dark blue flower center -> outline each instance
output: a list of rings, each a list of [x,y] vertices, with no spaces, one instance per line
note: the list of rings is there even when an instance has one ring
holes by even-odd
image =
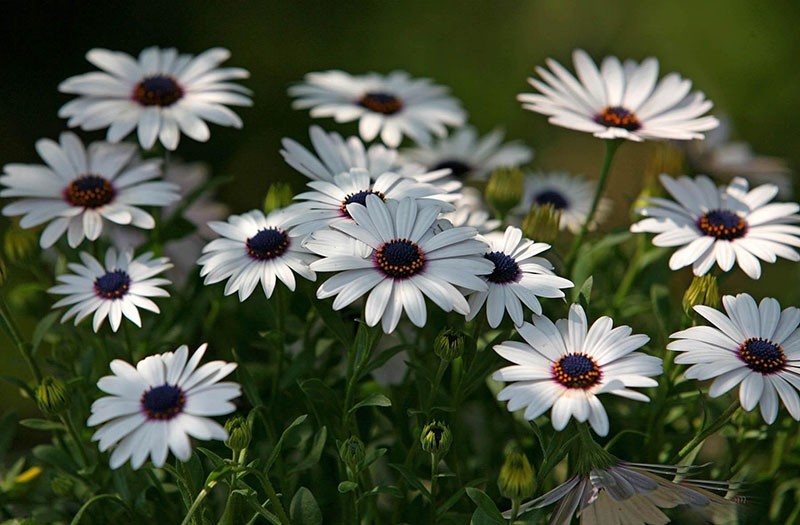
[[[64,197],[67,202],[73,206],[89,208],[93,209],[107,204],[111,202],[115,195],[115,191],[110,181],[100,176],[90,174],[84,175],[72,181],[64,190]]]
[[[486,277],[490,282],[498,284],[504,284],[516,281],[521,277],[521,272],[519,266],[513,258],[500,251],[494,251],[484,255],[484,257],[494,263],[494,270]]]
[[[553,206],[554,209],[559,210],[565,209],[568,205],[568,201],[560,192],[550,189],[538,193],[534,197],[534,202],[540,206],[548,204]]]
[[[94,291],[100,297],[106,299],[120,299],[128,293],[131,282],[130,276],[124,270],[115,270],[95,279],[94,284]]]
[[[347,205],[353,203],[357,203],[362,205],[366,205],[366,199],[368,195],[377,195],[381,200],[385,201],[385,195],[380,192],[372,190],[363,190],[356,193],[348,194],[342,202],[340,209],[343,215],[351,219],[351,217],[347,209]]]
[[[594,359],[582,353],[575,353],[566,355],[553,365],[552,373],[555,379],[567,388],[579,388],[586,389],[598,383],[602,375],[601,371]]]
[[[715,209],[707,212],[697,220],[697,226],[705,236],[710,236],[720,240],[731,240],[739,238],[745,235],[748,227],[746,221],[741,217],[729,210],[723,209]]]
[[[134,89],[133,94],[133,99],[143,106],[154,106],[165,107],[170,106],[183,97],[184,91],[178,84],[174,78],[162,75],[156,75],[145,79],[138,83]]]
[[[604,126],[621,128],[630,131],[635,131],[641,128],[641,125],[634,113],[620,106],[609,106],[594,117],[594,121],[599,124]]]
[[[141,400],[141,404],[142,408],[149,419],[162,420],[169,420],[181,413],[186,401],[186,397],[181,388],[175,385],[164,384],[160,386],[152,388],[143,394]]]
[[[273,227],[263,229],[259,231],[253,236],[246,240],[246,249],[249,256],[258,260],[266,260],[275,258],[280,256],[288,249],[290,242],[289,237],[285,231]]]
[[[448,159],[440,162],[431,168],[432,171],[443,169],[450,169],[453,177],[462,177],[472,170],[471,166],[457,159]]]
[[[767,339],[759,338],[749,338],[739,347],[739,357],[750,369],[763,374],[769,374],[783,370],[786,362],[786,358],[783,349],[778,345]]]
[[[383,92],[368,92],[359,99],[357,103],[361,106],[374,112],[389,115],[396,113],[402,109],[403,105],[402,101],[397,97],[391,94]]]
[[[388,276],[394,278],[407,278],[417,273],[423,268],[425,260],[424,254],[417,244],[407,239],[399,239],[385,243],[379,248],[375,254],[375,261],[379,268]]]

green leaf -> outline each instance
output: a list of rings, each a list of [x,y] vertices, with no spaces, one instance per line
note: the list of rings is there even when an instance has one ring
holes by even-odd
[[[361,464],[361,469],[366,468],[379,458],[383,456],[387,452],[387,448],[378,448],[367,454]]]
[[[249,372],[247,366],[238,366],[236,373],[246,398],[255,407],[264,406],[264,403],[260,395],[255,382]],[[236,362],[240,363],[244,362],[235,348],[232,348],[232,353]]]
[[[301,461],[296,464],[293,468],[288,471],[289,475],[306,470],[318,464],[319,462],[327,440],[327,427],[323,426],[314,436],[314,440],[307,456]]]
[[[291,521],[295,525],[321,525],[323,521],[322,518],[322,513],[319,506],[310,490],[302,485],[297,491],[291,501],[289,512]]]
[[[37,324],[33,332],[31,341],[32,345],[32,351],[35,353],[40,345],[44,337],[61,314],[61,312],[56,311],[50,313],[41,319]]]
[[[493,501],[480,489],[473,487],[467,487],[465,490],[469,498],[476,504],[478,508],[475,514],[473,514],[473,523],[500,524],[504,525],[507,523]],[[480,521],[475,521],[476,514]]]
[[[410,349],[412,345],[400,344],[388,348],[381,351],[377,356],[364,366],[357,380],[360,380],[374,370],[381,367],[390,359],[399,353],[404,350]]]
[[[84,515],[89,508],[91,506],[95,503],[104,500],[110,500],[115,502],[122,506],[129,514],[130,512],[127,506],[117,494],[101,494],[93,497],[83,504],[83,505],[76,514],[71,522],[71,525],[78,525],[81,521]]]
[[[593,277],[591,274],[583,283],[579,288],[573,288],[573,302],[578,302],[582,296],[585,301],[585,305],[588,305],[590,302],[593,285]]]
[[[391,400],[384,395],[380,394],[372,394],[360,402],[359,402],[349,409],[349,412],[355,412],[358,408],[368,406],[374,406],[387,407],[391,406]]]
[[[66,472],[73,473],[77,470],[77,466],[74,460],[71,456],[60,449],[52,445],[40,445],[33,448],[33,456],[43,462],[61,469]]]
[[[308,415],[304,414],[295,419],[283,432],[275,445],[266,462],[264,469],[265,472],[268,472],[281,450],[284,441],[289,433],[294,429],[303,423],[306,419]]]
[[[426,499],[430,499],[430,492],[413,472],[401,464],[392,463],[388,466],[401,473],[400,474],[410,486],[420,491],[424,495]]]
[[[30,418],[32,419],[25,419],[20,421],[19,424],[24,427],[44,431],[66,431],[65,427],[62,423],[44,419]]]
[[[353,340],[352,328],[344,323],[341,317],[341,313],[337,311],[333,311],[327,303],[319,300],[312,300],[311,303],[319,315],[320,318],[328,329],[345,347],[349,347]]]
[[[0,463],[1,465],[12,443],[17,430],[16,419],[16,415],[13,413],[5,413],[0,419]]]
[[[351,481],[343,481],[338,484],[337,489],[339,493],[344,494],[354,490],[358,487],[358,483]]]

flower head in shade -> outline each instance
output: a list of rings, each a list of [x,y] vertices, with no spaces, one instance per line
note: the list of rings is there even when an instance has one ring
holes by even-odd
[[[719,397],[738,384],[740,405],[749,412],[759,405],[764,420],[770,425],[776,420],[780,399],[795,420],[800,420],[800,399],[797,392],[800,388],[800,311],[792,306],[781,311],[779,302],[772,298],[763,298],[759,304],[747,293],[734,296],[723,296],[722,301],[727,315],[713,308],[699,305],[693,309],[713,325],[692,327],[670,335],[674,340],[666,348],[682,353],[674,359],[676,363],[690,365],[685,374],[688,379],[706,380],[714,379],[709,391],[710,397]]]
[[[626,139],[634,141],[674,139],[679,140],[703,139],[703,132],[717,127],[718,121],[714,116],[702,116],[713,106],[701,91],[690,94],[691,82],[672,72],[658,82],[659,63],[655,58],[647,58],[640,64],[631,60],[621,63],[618,58],[611,56],[604,59],[599,70],[585,50],[575,50],[573,56],[577,78],[555,60],[546,60],[550,70],[540,67],[535,68],[541,79],[530,77],[528,82],[540,92],[517,95],[524,108],[549,116],[550,123],[571,129],[587,132],[604,139]]]
[[[2,213],[7,216],[24,215],[20,222],[21,228],[30,228],[47,222],[40,239],[40,245],[44,248],[50,247],[66,232],[70,247],[76,247],[85,239],[96,240],[102,232],[104,221],[150,229],[155,226],[154,217],[137,206],[165,206],[179,199],[176,185],[160,181],[152,181],[160,175],[160,160],[137,161],[135,145],[127,144],[92,143],[87,150],[74,133],[61,133],[59,144],[46,138],[36,142],[36,149],[47,165],[8,164],[4,168],[5,174],[0,177],[0,183],[7,187],[0,192],[1,197],[21,197],[21,199],[4,207]]]
[[[800,203],[769,203],[778,193],[778,186],[765,184],[750,190],[748,181],[737,177],[727,186],[717,188],[708,177],[700,176],[693,179],[685,176],[675,179],[663,174],[659,179],[676,202],[662,198],[648,198],[645,206],[636,210],[647,218],[631,226],[631,231],[657,233],[652,242],[657,246],[682,246],[670,257],[669,266],[673,271],[692,264],[694,275],[704,275],[716,264],[724,271],[729,271],[735,263],[751,278],[758,279],[762,273],[759,259],[773,263],[779,256],[794,261],[800,260],[800,254],[793,248],[800,247],[800,214]]]
[[[93,434],[92,441],[98,441],[101,453],[115,446],[110,458],[110,468],[116,469],[130,459],[132,468],[138,469],[149,456],[156,467],[164,466],[169,450],[181,461],[188,462],[192,453],[190,437],[203,440],[225,440],[229,436],[221,425],[208,417],[228,414],[235,411],[235,405],[230,401],[241,395],[240,385],[232,382],[219,382],[236,368],[237,364],[214,361],[199,366],[207,346],[203,343],[190,358],[187,346],[182,344],[176,351],[149,356],[138,362],[136,367],[118,358],[109,364],[113,375],[102,377],[97,384],[98,388],[109,395],[98,399],[92,404],[87,426],[104,425]]]
[[[123,315],[136,325],[141,327],[141,320],[138,307],[159,314],[159,307],[148,297],[167,297],[169,293],[158,287],[171,283],[167,279],[154,277],[173,266],[166,257],[154,258],[150,252],[138,256],[134,260],[132,251],[118,252],[113,247],[106,252],[104,265],[87,253],[81,251],[80,256],[83,264],[69,263],[68,267],[74,273],[59,275],[56,279],[60,284],[50,288],[47,292],[67,296],[54,303],[53,308],[71,306],[62,317],[63,322],[75,316],[75,325],[93,313],[93,328],[96,333],[107,316],[113,332],[118,331]]]
[[[448,95],[446,88],[434,84],[428,79],[413,79],[404,71],[395,71],[385,76],[375,73],[357,76],[336,70],[324,72],[307,73],[304,83],[293,86],[289,89],[290,96],[297,97],[292,106],[296,109],[311,109],[311,117],[332,117],[338,122],[359,121],[359,132],[363,140],[368,142],[380,135],[382,142],[390,147],[398,147],[404,135],[421,144],[430,142],[431,134],[441,137],[447,134],[446,126],[460,126],[466,121],[466,115],[458,100]]]
[[[294,273],[312,281],[316,279],[315,272],[309,269],[309,264],[318,258],[301,246],[302,236],[286,227],[286,216],[283,210],[276,210],[265,216],[259,209],[240,215],[232,215],[226,222],[216,221],[209,223],[209,227],[223,237],[209,242],[203,249],[203,254],[196,263],[203,266],[200,274],[205,277],[205,285],[227,280],[224,292],[226,296],[238,292],[239,300],[243,301],[249,297],[260,282],[267,298],[271,297],[278,278],[288,288],[293,291],[296,285]]]
[[[595,183],[580,176],[574,176],[564,172],[553,172],[551,173],[527,173],[524,182],[524,192],[521,204],[514,210],[515,214],[524,216],[532,206],[552,205],[553,209],[560,212],[559,228],[578,234],[590,211],[595,191]],[[609,214],[611,207],[611,201],[601,197],[593,222],[590,226],[593,228]]]
[[[580,305],[574,304],[570,307],[569,317],[554,323],[544,316],[534,316],[532,324],[526,322],[515,329],[526,342],[507,341],[493,347],[498,354],[515,364],[496,371],[492,378],[500,381],[513,382],[498,393],[498,400],[508,401],[508,411],[515,411],[525,407],[524,418],[532,421],[552,407],[551,418],[553,426],[557,431],[563,430],[571,417],[581,422],[588,421],[597,434],[605,436],[609,429],[608,417],[597,395],[607,393],[639,401],[649,401],[648,397],[628,387],[653,387],[658,383],[650,377],[662,374],[661,359],[634,351],[648,342],[649,337],[645,335],[631,335],[631,328],[623,325],[612,329],[613,319],[604,316],[596,320],[590,327],[583,309]]]
[[[428,170],[450,169],[453,177],[463,180],[470,178],[485,180],[493,170],[498,168],[517,167],[530,161],[533,156],[533,150],[518,141],[503,144],[504,133],[497,129],[480,138],[476,129],[469,125],[458,129],[448,137],[438,140],[435,144],[428,146],[420,146],[402,151],[403,157],[409,161],[418,163]]]
[[[493,328],[498,327],[506,311],[516,326],[522,325],[524,320],[523,304],[537,315],[542,315],[542,309],[538,297],[563,298],[566,294],[560,289],[574,287],[573,283],[567,279],[554,275],[552,263],[537,256],[551,247],[547,244],[534,242],[524,238],[520,229],[509,225],[504,233],[494,232],[483,237],[489,245],[484,257],[495,265],[492,273],[484,276],[489,290],[474,292],[469,298],[470,312],[466,319],[470,320],[477,316],[484,304],[489,325]]]
[[[385,334],[394,331],[404,310],[413,324],[420,327],[425,325],[427,314],[425,296],[443,310],[467,314],[470,308],[459,286],[471,290],[486,290],[487,286],[479,276],[490,273],[494,265],[482,257],[487,246],[476,238],[476,229],[461,227],[435,233],[432,227],[440,211],[438,206],[431,205],[421,206],[416,199],[408,198],[399,201],[389,200],[385,202],[375,195],[367,195],[365,204],[353,203],[346,206],[353,221],[342,221],[331,224],[336,231],[322,232],[325,236],[320,240],[314,234],[305,246],[325,257],[311,264],[313,271],[338,272],[318,287],[317,298],[336,296],[332,307],[338,311],[368,293],[365,308],[365,321],[371,327],[381,321]],[[353,238],[369,247],[369,252],[364,256],[353,249]]]
[[[86,54],[87,60],[102,70],[71,77],[59,84],[59,91],[80,96],[60,108],[59,117],[68,118],[68,126],[91,130],[108,128],[107,137],[108,142],[118,142],[136,128],[139,142],[144,149],[150,149],[158,139],[167,150],[176,150],[182,133],[199,142],[206,142],[211,134],[205,121],[225,126],[242,127],[242,120],[226,106],[250,106],[249,90],[230,81],[249,77],[249,72],[240,68],[220,68],[220,64],[229,58],[231,52],[222,48],[209,49],[197,56],[181,54],[174,48],[149,47],[143,50],[137,59],[125,53],[94,48]]]

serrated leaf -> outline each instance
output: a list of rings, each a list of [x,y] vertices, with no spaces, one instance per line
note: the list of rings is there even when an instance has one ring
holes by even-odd
[[[479,522],[484,523],[501,524],[505,525],[506,521],[503,517],[501,512],[497,508],[493,501],[481,490],[475,487],[467,487],[465,491],[470,499],[475,503],[478,508],[485,515],[479,517],[485,520],[490,520]],[[475,518],[475,514],[473,514],[473,519]]]
[[[372,394],[360,402],[359,402],[349,409],[351,413],[355,411],[359,408],[367,406],[374,406],[387,407],[391,406],[391,400],[384,395],[380,394]]]
[[[66,429],[62,423],[54,421],[43,419],[29,418],[31,419],[25,419],[20,421],[19,424],[24,427],[44,431],[65,431]]]
[[[339,493],[344,494],[350,492],[354,490],[358,487],[358,483],[351,481],[343,481],[338,484],[337,489]]]
[[[323,521],[322,517],[322,513],[316,500],[310,490],[305,487],[301,486],[297,491],[291,501],[289,512],[292,524],[297,525],[321,525]]]

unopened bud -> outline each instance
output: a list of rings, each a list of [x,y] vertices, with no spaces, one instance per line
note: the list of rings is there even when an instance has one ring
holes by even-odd
[[[529,461],[523,453],[517,452],[512,452],[506,455],[505,460],[501,468],[498,480],[498,486],[502,495],[507,498],[513,500],[520,500],[532,496],[534,489],[534,473]]]
[[[353,472],[357,472],[359,463],[363,461],[365,457],[365,447],[363,442],[356,436],[352,436],[340,444],[339,453],[342,460]]]
[[[452,434],[446,424],[435,421],[425,426],[422,431],[420,437],[421,446],[425,452],[442,457],[447,453],[450,447],[452,439]]]
[[[263,208],[265,214],[277,209],[281,209],[289,206],[292,202],[294,194],[289,184],[282,182],[277,182],[270,185],[265,198]]]
[[[248,447],[252,438],[252,431],[250,422],[240,415],[236,415],[228,420],[225,424],[225,429],[228,434],[228,438],[225,442],[225,445],[237,454]]]
[[[558,237],[560,228],[561,216],[561,210],[555,208],[554,204],[549,203],[541,205],[533,205],[524,219],[522,223],[522,230],[526,238],[540,242],[551,243]]]
[[[68,392],[65,384],[60,380],[51,376],[44,378],[35,390],[35,399],[40,410],[47,415],[55,415],[60,413],[67,408],[68,400]]]
[[[58,496],[63,497],[67,497],[72,495],[75,484],[72,478],[66,475],[58,474],[51,480],[50,486],[52,491]]]
[[[510,210],[517,206],[521,199],[524,191],[523,178],[523,174],[521,170],[517,168],[501,168],[494,171],[489,179],[486,190],[486,199],[499,215],[501,219],[505,217]]]
[[[687,315],[691,315],[694,306],[701,305],[717,308],[720,303],[720,297],[716,277],[709,273],[701,276],[695,276],[684,294],[682,304],[684,311]]]
[[[444,328],[437,336],[434,341],[434,351],[439,358],[446,361],[451,361],[461,356],[464,350],[464,336],[462,332],[448,328]]]

